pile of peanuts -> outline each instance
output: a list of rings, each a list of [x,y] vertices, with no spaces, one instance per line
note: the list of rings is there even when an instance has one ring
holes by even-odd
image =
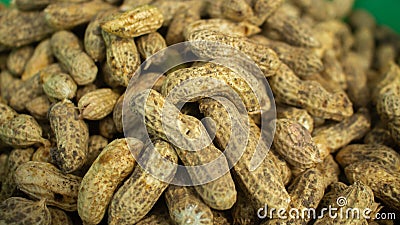
[[[400,70],[400,37],[385,26],[378,25],[371,15],[361,10],[352,11],[353,0],[56,0],[14,0],[10,7],[0,9],[0,224],[17,224],[64,225],[73,224],[228,225],[317,224],[387,225],[396,224],[395,218],[373,219],[383,212],[400,214]],[[258,66],[271,87],[276,106],[275,132],[271,146],[261,140],[261,110],[273,107],[271,102],[260,103],[244,77],[226,67],[210,62],[197,62],[180,65],[161,76],[152,88],[136,94],[129,107],[143,118],[153,144],[151,146],[139,137],[124,137],[123,114],[124,96],[130,81],[141,63],[164,48],[185,41],[208,41],[221,43],[243,52]],[[133,151],[145,155],[152,170],[170,180],[174,178],[177,169],[167,169],[163,161],[149,153],[151,148],[173,163],[188,166],[202,165],[217,158],[229,144],[238,147],[245,143],[245,150],[236,164],[223,154],[221,167],[231,169],[218,179],[194,187],[173,185],[152,175],[136,162]],[[244,103],[249,119],[248,127],[238,127],[239,131],[249,129],[248,140],[235,139],[231,123],[244,115],[228,113],[225,104],[209,97],[219,88],[191,86],[183,94],[197,97],[180,109],[175,106],[179,94],[166,101],[174,87],[189,79],[211,77],[225,83],[236,92]],[[318,213],[329,206],[344,209],[370,209],[372,218],[333,218],[326,213],[318,218],[283,218],[274,213],[261,217],[259,213],[266,206],[277,209],[316,209]],[[190,137],[205,136],[204,142],[211,143],[200,151],[191,152],[174,145],[162,124],[164,104],[178,115],[179,135]],[[259,166],[251,170],[251,158],[259,147],[270,150]],[[188,175],[194,180],[208,175],[212,168],[204,168],[201,173]],[[150,62],[151,66],[171,63],[174,59],[162,58]],[[143,97],[146,104],[144,111],[134,107]],[[154,74],[143,72],[141,81],[151,80]],[[214,138],[205,135],[214,124]],[[336,200],[345,196],[345,206]],[[213,120],[209,123],[201,121],[205,116]]]

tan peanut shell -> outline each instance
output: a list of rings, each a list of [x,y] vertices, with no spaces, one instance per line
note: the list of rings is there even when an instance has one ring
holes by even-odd
[[[225,18],[235,21],[242,21],[252,16],[253,16],[253,11],[251,7],[246,1],[247,0],[222,0],[220,7],[221,15]]]
[[[215,121],[217,130],[215,134],[217,142],[221,148],[225,150],[228,145],[232,145],[237,152],[243,153],[233,169],[241,188],[254,202],[254,207],[257,208],[267,205],[271,207],[284,208],[288,206],[290,199],[284,187],[283,182],[278,169],[273,160],[267,155],[258,167],[253,170],[251,166],[252,157],[263,157],[257,148],[266,149],[265,143],[259,141],[261,130],[255,125],[250,125],[246,128],[244,122],[239,119],[243,116],[237,111],[229,112],[223,108],[226,107],[232,109],[235,107],[227,102],[220,103],[211,99],[204,99],[200,101],[200,111]],[[239,129],[238,133],[245,135],[245,128],[249,130],[249,138],[245,146],[240,143],[245,143],[243,137],[236,137],[233,139],[233,134],[232,129]],[[234,160],[237,156],[233,153],[226,153],[228,160]],[[234,123],[239,123],[241,127],[232,128],[233,119],[239,120]],[[269,177],[269,179],[258,179],[261,177]],[[239,147],[246,147],[243,150]],[[229,162],[234,163],[234,161]]]
[[[161,208],[160,210],[159,208],[149,213],[142,219],[138,222],[137,221],[136,225],[170,225],[173,223],[170,221],[170,217],[167,209]]]
[[[337,209],[345,212],[350,208],[355,208],[361,210],[361,212],[367,208],[371,208],[373,204],[374,200],[374,195],[372,192],[371,188],[362,182],[361,181],[357,181],[344,190],[340,193],[339,197],[345,198],[346,204],[342,205],[338,205],[338,199],[332,199],[333,202],[330,203],[331,207],[339,208]],[[326,214],[322,218],[318,218],[315,223],[319,225],[325,224],[329,225],[344,224],[365,224],[365,218],[361,216],[357,218],[357,217],[346,217],[344,216],[335,218]]]
[[[111,73],[111,77],[120,85],[127,87],[131,78],[134,74],[140,65],[140,55],[137,49],[134,38],[122,38],[117,36],[113,34],[106,33],[103,29],[102,34],[106,47],[106,55],[107,63],[110,68]]]
[[[51,216],[49,211],[46,205],[46,198],[39,201],[34,201],[30,200],[20,197],[13,197],[3,201],[0,205],[0,224],[28,224],[47,225],[51,225]]]
[[[114,7],[106,2],[100,1],[87,1],[89,2],[75,3],[65,2],[49,4],[44,11],[46,20],[49,25],[57,30],[70,29],[74,27],[88,22],[100,11],[110,9]]]
[[[153,32],[142,36],[138,38],[136,42],[138,51],[142,57],[142,58],[147,59],[161,50],[167,47],[167,45],[163,36],[157,32]],[[165,57],[160,56],[162,55],[157,55],[157,60],[151,60],[151,63],[162,63],[165,59]]]
[[[369,112],[365,108],[360,110],[352,116],[338,123],[324,126],[314,129],[313,135],[313,139],[320,149],[324,149],[332,153],[345,146],[351,142],[351,141],[356,140],[362,137],[369,131],[370,127],[370,119]]]
[[[319,47],[320,45],[319,41],[313,36],[311,27],[298,18],[288,15],[282,10],[278,9],[275,13],[268,18],[266,22],[267,26],[272,29],[277,31],[282,37],[285,41],[291,44],[296,46],[311,47]]]
[[[68,173],[78,170],[83,166],[86,160],[89,135],[88,126],[83,120],[79,118],[78,112],[74,104],[68,100],[64,100],[57,103],[51,107],[48,118],[50,122],[51,128],[54,133],[57,140],[57,148],[51,148],[51,156],[55,163],[63,172]]]
[[[284,64],[282,64],[276,76],[272,76],[269,81],[276,101],[290,105],[305,108],[311,115],[321,117],[325,119],[331,119],[340,121],[352,115],[353,111],[352,104],[347,95],[343,92],[330,93],[326,90],[316,81],[304,81],[299,79],[289,67]]]
[[[48,162],[50,163],[52,162],[50,154],[50,146],[40,146],[40,147],[36,149],[32,156],[32,161],[44,162]]]
[[[117,101],[119,96],[119,94],[108,88],[98,89],[93,91],[86,94],[81,97],[78,103],[78,107],[80,112],[80,116],[85,119],[92,120],[99,120],[104,118],[112,112]]]
[[[282,63],[279,59],[277,54],[271,49],[265,46],[260,46],[254,43],[245,37],[231,36],[226,35],[220,32],[212,30],[199,30],[188,34],[185,38],[189,41],[194,41],[191,43],[199,55],[213,58],[222,53],[217,51],[215,52],[215,48],[208,49],[207,43],[210,44],[222,43],[246,54],[258,65],[263,73],[267,77],[275,75],[277,71],[280,67]],[[195,42],[197,41],[206,41],[206,44],[201,44],[204,42]]]
[[[215,30],[222,33],[230,35],[235,35],[247,37],[258,33],[261,31],[259,27],[252,24],[248,22],[233,22],[229,20],[220,18],[215,18],[211,19],[203,19],[195,21],[185,26],[183,31],[185,35],[192,33],[197,30],[201,30],[205,29],[210,30]]]
[[[4,176],[2,179],[1,189],[0,194],[0,201],[3,201],[8,198],[12,196],[16,192],[17,188],[17,184],[16,184],[14,175],[17,168],[30,160],[35,149],[31,148],[27,148],[29,149],[15,149],[11,151],[7,159],[5,166]]]
[[[260,220],[257,215],[257,212],[251,204],[248,204],[248,200],[249,201],[243,193],[239,191],[238,193],[238,197],[236,202],[232,209],[233,224],[244,225],[248,225],[257,224]]]
[[[256,35],[251,37],[251,40],[258,44],[265,45],[270,48],[276,52],[280,60],[288,66],[300,77],[306,77],[322,71],[324,67],[323,63],[319,57],[312,50],[305,48],[292,46],[283,42],[271,40],[261,35]]]
[[[132,224],[139,221],[148,213],[169,184],[154,176],[140,166],[137,166],[131,175],[118,190],[114,195],[110,204],[108,212],[108,222],[110,225],[119,224]],[[152,154],[147,149],[143,152],[147,160],[146,160],[145,164],[148,168],[159,176],[163,176],[167,180],[171,181],[175,175],[176,167],[171,167],[159,158]],[[168,143],[160,140],[154,141],[154,150],[160,154],[162,158],[166,159],[172,163],[177,163],[178,158],[173,147]],[[147,147],[152,149],[152,146]]]
[[[18,47],[29,44],[34,42],[39,41],[49,36],[54,30],[47,23],[45,19],[45,13],[38,11],[22,12],[15,9],[7,9],[3,15],[1,19],[0,32],[0,43],[12,47]]]
[[[324,161],[323,162],[316,165],[316,168],[320,171],[324,178],[325,187],[326,187],[335,182],[338,182],[340,173],[341,173],[339,166],[340,165],[336,162],[334,157],[330,154],[324,159]]]
[[[280,119],[289,119],[297,122],[307,129],[310,133],[312,133],[314,126],[314,121],[310,114],[305,110],[294,107],[278,107],[277,110],[277,118]]]
[[[26,108],[32,116],[39,120],[42,119],[42,120],[47,118],[47,114],[50,108],[51,104],[48,97],[46,95],[42,95],[33,99],[28,103],[26,104]]]
[[[78,212],[82,220],[87,224],[98,224],[102,219],[111,200],[116,189],[128,175],[132,172],[135,165],[135,160],[131,151],[130,148],[135,148],[135,151],[140,151],[143,147],[143,143],[136,139],[116,139],[105,147],[105,148],[93,163],[89,170],[85,175],[79,188],[78,203]]]
[[[249,78],[245,75],[224,66],[212,63],[207,63],[203,65],[189,68],[185,68],[177,70],[167,75],[167,77],[162,86],[161,91],[164,97],[168,97],[173,104],[176,104],[180,102],[196,101],[202,98],[209,97],[217,94],[227,96],[227,98],[232,97],[232,89],[238,94],[246,108],[250,112],[259,111],[261,107],[268,108],[271,102],[260,102],[262,101],[254,91],[252,85],[248,83],[248,80],[252,79],[254,84],[260,85],[258,80]]]
[[[46,199],[47,204],[55,206],[68,211],[75,211],[77,206],[78,191],[82,178],[71,174],[65,174],[53,165],[49,163],[30,161],[18,167],[14,175],[17,187],[29,196],[35,199]]]
[[[37,122],[32,116],[24,114],[20,114],[13,118],[7,122],[0,125],[0,140],[7,144],[17,148],[20,147],[27,147],[31,146],[35,144],[39,144],[48,145],[48,141],[42,137],[42,129]]]
[[[322,60],[324,68],[322,72],[321,71],[321,76],[327,80],[332,82],[337,85],[343,90],[345,90],[348,86],[348,84],[346,78],[346,74],[344,73],[342,65],[339,60],[336,56],[334,51],[332,50],[326,50],[322,58]]]
[[[227,212],[222,211],[212,210],[213,218],[214,225],[232,225],[231,219],[229,213]]]
[[[186,138],[193,140],[190,145],[193,149],[197,149],[205,143],[210,143],[210,139],[204,126],[199,120],[191,116],[181,114],[177,108],[169,102],[165,100],[161,94],[151,89],[147,89],[133,95],[130,103],[130,110],[137,115],[146,116],[145,124],[147,128],[148,133],[164,140],[169,140],[165,133],[162,123],[163,119],[170,121],[176,120],[175,115],[179,116],[178,124],[178,129],[171,124],[165,123],[166,128],[170,130],[170,135],[180,135],[184,134]],[[231,208],[236,200],[236,190],[230,173],[227,173],[210,182],[201,185],[195,186],[196,190],[202,198],[205,203],[214,209],[223,210]],[[189,151],[186,149],[176,148],[177,153],[185,166],[191,166],[202,165],[218,158],[220,159],[218,162],[221,169],[228,169],[228,163],[224,155],[212,144],[211,144],[198,151]],[[213,168],[201,167],[199,171],[189,173],[193,182],[200,183],[204,183],[204,179],[208,178],[216,172]],[[140,106],[138,102],[146,102],[144,109],[136,108]],[[164,113],[163,106],[170,111]],[[184,147],[190,147],[182,143]],[[195,137],[201,139],[194,139]],[[178,139],[177,141],[183,141]]]
[[[24,72],[26,65],[28,61],[32,55],[34,50],[32,46],[24,46],[19,48],[18,48],[11,51],[7,60],[7,67],[10,72],[14,75],[20,77],[23,72]]]
[[[213,215],[211,210],[201,199],[196,192],[193,187],[189,187],[181,186],[170,185],[167,189],[165,193],[165,197],[169,212],[171,218],[174,223],[183,225],[187,223],[187,221],[191,221],[192,224],[201,225],[213,225]]]
[[[365,135],[364,140],[363,140],[365,144],[372,144],[385,145],[392,148],[395,148],[396,145],[395,142],[392,137],[389,130],[385,128],[378,125],[373,128]]]
[[[118,99],[114,107],[113,112],[113,118],[116,128],[119,133],[123,132],[123,124],[122,111],[125,94],[122,94]]]
[[[200,1],[192,1],[190,8],[186,9],[182,9],[175,14],[169,26],[169,28],[165,37],[167,45],[172,45],[184,41],[184,28],[186,24],[189,24],[201,18],[201,11],[205,4],[204,2]]]
[[[160,11],[156,7],[147,5],[142,5],[130,10],[115,16],[111,19],[102,23],[101,24],[101,28],[105,31],[123,38],[133,38],[141,35],[150,33],[155,31],[160,28],[163,23],[163,17]]]
[[[262,25],[266,20],[270,17],[280,8],[284,6],[285,1],[281,0],[272,1],[266,0],[256,0],[252,1],[249,1],[252,3],[252,7],[254,14],[251,18],[246,18],[246,21],[250,21],[249,22],[258,26]]]
[[[292,120],[286,119],[276,119],[276,131],[274,137],[274,149],[290,164],[295,167],[302,168],[307,168],[314,167],[318,163],[322,162],[324,155],[321,155],[320,151],[317,147],[312,138],[310,133],[303,126],[296,122]]]
[[[60,74],[55,74],[48,77],[43,81],[43,90],[50,100],[51,99],[61,100],[66,99],[71,99],[75,97],[77,89],[77,85],[71,76],[65,73],[58,73]]]
[[[4,101],[4,103],[9,103],[10,99],[12,95],[10,90],[14,90],[18,88],[21,84],[23,82],[19,79],[13,76],[10,72],[6,70],[2,70],[0,74],[0,85],[1,97]]]
[[[21,111],[25,109],[26,105],[27,104],[28,104],[30,100],[43,94],[42,84],[40,79],[40,75],[36,73],[36,75],[25,81],[22,81],[20,85],[17,86],[19,87],[14,87],[12,94],[9,99],[9,105],[13,108],[18,111]]]
[[[385,168],[376,162],[364,161],[359,162],[351,164],[345,168],[345,173],[348,180],[353,183],[354,182],[360,181],[364,183],[370,187],[374,193],[374,195],[384,203],[392,208],[396,209],[396,210],[400,208],[399,187],[398,189],[400,180],[398,176],[398,172],[394,172]]]
[[[14,117],[18,115],[16,111],[9,106],[8,105],[4,103],[0,103],[0,125],[4,123],[6,123],[10,120],[14,118]]]
[[[372,144],[367,145],[363,144],[355,144],[351,145],[348,145],[340,150],[336,156],[336,161],[344,168],[354,163],[360,162],[364,162],[368,161],[371,162],[375,162],[386,168],[390,170],[396,171],[400,171],[400,155],[394,150],[384,145]]]
[[[90,167],[99,155],[108,144],[108,140],[100,135],[92,135],[89,137],[88,144],[88,148],[86,161],[85,164],[85,168],[86,166],[88,170]]]
[[[85,50],[90,57],[96,62],[104,60],[106,55],[106,48],[102,35],[100,24],[106,17],[115,12],[114,10],[106,10],[98,13],[91,21],[88,25],[85,31],[84,42],[84,46]]]
[[[78,39],[72,32],[66,31],[59,31],[51,36],[51,43],[53,54],[66,69],[78,85],[85,85],[90,83],[94,81],[96,77],[98,70],[92,59],[83,51]]]

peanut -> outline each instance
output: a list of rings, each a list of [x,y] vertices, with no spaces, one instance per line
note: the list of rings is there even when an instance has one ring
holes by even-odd
[[[260,111],[261,109],[260,103],[261,99],[258,99],[257,95],[247,80],[247,76],[234,71],[224,66],[212,63],[208,63],[201,66],[181,69],[175,71],[169,74],[163,84],[161,91],[164,97],[168,97],[168,101],[170,99],[171,103],[176,104],[180,102],[195,101],[205,97],[210,97],[216,94],[234,98],[230,92],[232,88],[239,96],[249,112]],[[270,104],[269,102],[263,102],[261,103],[264,108],[268,108]],[[260,81],[253,78],[253,83],[260,85]],[[191,82],[190,79],[197,79]],[[189,80],[188,84],[184,83]],[[175,87],[178,90],[174,90]]]
[[[40,75],[36,73],[36,75],[32,77],[28,80],[22,82],[13,92],[9,99],[9,105],[18,111],[23,111],[30,100],[39,96],[43,94],[42,84],[40,79]]]
[[[51,216],[49,210],[46,206],[46,198],[39,201],[32,201],[24,198],[18,197],[12,197],[2,202],[0,206],[0,224],[28,224],[47,225],[51,225]]]
[[[43,79],[43,90],[49,99],[53,100],[54,101],[56,100],[71,99],[75,97],[77,89],[77,85],[71,76],[67,74],[63,73],[58,73],[60,74],[54,74]]]
[[[76,94],[76,98],[75,98],[78,103],[80,99],[80,98],[86,94],[97,89],[97,86],[95,84],[91,83],[91,84],[86,85],[78,88]]]
[[[81,24],[88,23],[99,11],[110,9],[114,7],[109,4],[102,1],[89,1],[87,2],[75,3],[67,2],[55,3],[48,5],[44,11],[46,20],[49,25],[57,30],[70,29]]]
[[[301,107],[307,110],[311,115],[321,117],[325,119],[341,120],[352,115],[353,114],[352,103],[344,92],[331,93],[325,90],[318,82],[312,81],[305,81],[301,80],[283,63],[276,76],[272,76],[269,80],[276,101],[290,105]]]
[[[368,110],[367,111],[364,107],[352,116],[346,119],[341,122],[335,124],[327,125],[314,129],[313,135],[313,139],[320,149],[324,149],[324,151],[328,151],[332,153],[345,146],[351,142],[351,141],[356,140],[362,137],[369,131],[370,127],[370,118]]]
[[[108,88],[104,88],[102,89],[98,89],[93,91],[86,94],[81,97],[78,103],[78,107],[80,112],[80,116],[85,119],[92,120],[100,120],[104,118],[112,112],[117,100],[118,100],[119,94]]]
[[[242,192],[238,192],[238,197],[236,202],[232,210],[233,222],[234,224],[243,225],[247,225],[258,224],[259,220],[257,216],[257,212],[251,204],[248,204],[248,200]]]
[[[276,41],[270,40],[262,35],[256,35],[252,37],[251,36],[251,40],[258,44],[264,45],[270,48],[276,52],[280,60],[288,66],[300,77],[306,77],[322,71],[324,67],[324,65],[318,55],[311,50],[306,48],[296,47],[287,44],[283,42]]]
[[[311,133],[312,133],[314,125],[314,121],[312,117],[310,116],[306,110],[293,107],[278,107],[277,110],[277,118],[280,119],[287,119],[295,121],[302,125],[305,128]]]
[[[33,117],[35,117],[35,119],[42,120],[47,118],[47,114],[50,108],[51,104],[47,96],[46,95],[42,95],[33,99],[28,103],[26,104],[26,108]]]
[[[13,50],[9,55],[8,59],[7,60],[7,67],[10,72],[14,75],[20,77],[23,72],[24,72],[27,62],[32,55],[34,49],[30,46],[25,46]]]
[[[213,215],[211,210],[200,198],[192,187],[176,186],[170,185],[165,193],[165,197],[169,211],[170,216],[174,223],[183,225],[188,223],[190,221],[191,224],[201,225],[206,224],[210,225],[214,224],[213,219]]]
[[[113,120],[115,124],[116,128],[119,133],[123,132],[123,125],[122,110],[124,99],[125,93],[118,98],[118,99],[114,107],[113,112]]]
[[[353,183],[354,182],[360,181],[364,183],[370,187],[374,193],[375,196],[388,206],[398,210],[400,207],[399,188],[398,190],[400,180],[399,179],[398,172],[394,172],[385,168],[376,162],[362,161],[363,162],[354,163],[350,165],[345,168],[345,173],[348,180]]]
[[[164,38],[157,32],[153,32],[142,36],[138,38],[136,43],[139,52],[144,59],[148,59],[153,55],[167,47],[167,45]],[[150,60],[152,61],[148,63],[150,67],[150,63],[161,64],[165,59],[166,58],[162,55],[157,55],[158,59],[159,60]],[[164,53],[160,53],[158,54],[162,54]]]
[[[83,166],[86,160],[89,135],[88,126],[83,120],[79,118],[78,113],[73,103],[67,99],[52,106],[49,112],[49,119],[52,131],[53,131],[57,140],[57,148],[51,149],[51,156],[57,165],[63,172],[68,173],[78,170]]]
[[[100,223],[113,196],[114,192],[126,177],[132,172],[135,165],[135,160],[129,148],[135,148],[135,151],[140,151],[143,147],[143,143],[136,139],[116,139],[105,147],[104,149],[93,163],[83,179],[79,188],[78,201],[78,212],[82,220],[87,224],[96,224]]]
[[[46,204],[56,206],[67,211],[76,211],[76,207],[78,194],[78,189],[81,182],[82,178],[71,174],[65,174],[63,173],[53,165],[49,163],[30,161],[19,166],[15,172],[15,181],[19,189],[21,190],[29,196],[35,199],[46,199]]]
[[[341,172],[339,166],[340,165],[336,162],[334,157],[330,154],[324,159],[325,160],[321,163],[317,164],[316,168],[319,170],[324,177],[325,187],[326,187],[335,182],[338,182],[340,173]]]
[[[44,162],[48,162],[51,163],[50,148],[52,147],[48,146],[41,146],[33,153],[32,157],[32,161]]]
[[[2,181],[2,183],[0,195],[0,201],[3,201],[8,198],[12,196],[16,193],[17,188],[17,184],[16,184],[14,175],[17,168],[26,162],[28,162],[31,158],[34,151],[33,147],[26,149],[15,149],[11,151],[7,159],[7,161],[5,165],[4,177]]]
[[[85,164],[86,166],[90,167],[99,155],[108,144],[108,140],[105,138],[99,135],[91,135],[89,138],[88,143],[88,147],[87,158]]]
[[[200,111],[215,121],[217,127],[216,134],[216,139],[221,149],[224,149],[228,160],[233,160],[237,158],[237,153],[227,152],[227,147],[229,143],[235,151],[241,152],[241,148],[245,148],[241,157],[233,168],[243,191],[254,201],[254,207],[259,208],[267,205],[271,207],[286,208],[290,200],[278,172],[279,171],[273,160],[267,156],[259,166],[253,170],[251,165],[252,157],[261,157],[259,149],[267,149],[264,142],[259,143],[260,133],[259,128],[254,125],[249,127],[249,138],[246,145],[242,144],[246,141],[234,134],[245,134],[246,130],[245,123],[239,119],[243,116],[237,111],[235,111],[235,106],[231,103],[227,101],[220,102],[210,99],[204,99],[200,101]],[[235,128],[238,131],[231,131],[233,123],[237,124]],[[267,177],[270,179],[260,179],[260,177]],[[232,122],[234,118],[239,121]],[[233,137],[238,140],[233,141]],[[235,162],[230,161],[231,165]],[[229,109],[225,111],[224,107]]]
[[[206,19],[198,20],[185,26],[184,31],[185,36],[198,30],[215,30],[222,33],[226,34],[242,36],[246,37],[251,36],[260,32],[260,28],[248,22],[244,22],[236,23],[226,19],[218,18],[212,19]]]
[[[12,119],[18,115],[17,112],[10,107],[6,104],[2,103],[0,103],[0,124],[6,123],[7,122]]]
[[[34,118],[30,115],[20,114],[10,120],[6,123],[0,124],[0,139],[5,143],[12,146],[17,148],[22,147],[22,148],[31,146],[39,143],[45,145],[49,144],[48,140],[44,139],[42,136],[42,129]]]
[[[118,15],[113,16],[113,18],[107,21],[101,23],[101,28],[105,31],[112,34],[116,35],[122,38],[131,38],[136,37],[153,32],[160,28],[163,23],[163,17],[160,11],[156,7],[147,5],[142,5]]]
[[[72,32],[66,31],[59,31],[51,36],[51,44],[54,55],[59,61],[66,69],[78,85],[85,85],[90,83],[94,81],[96,77],[98,70],[92,59],[83,51],[78,39]]]
[[[32,43],[38,41],[40,41],[50,35],[54,30],[46,23],[45,16],[43,12],[36,11],[26,12],[22,12],[15,9],[7,9],[4,15],[1,19],[0,32],[0,43],[12,47],[18,47]]]
[[[156,178],[140,166],[137,166],[130,177],[124,183],[113,196],[109,209],[108,218],[108,223],[112,225],[115,224],[132,224],[141,220],[151,209],[163,192],[168,186],[168,184]],[[149,154],[147,148],[143,153],[147,158],[146,165],[148,169],[162,176],[171,182],[176,172],[176,167],[168,166],[165,162],[160,159],[155,158],[155,154]],[[154,146],[155,150],[164,158],[168,159],[171,163],[177,163],[178,158],[173,147],[165,141],[155,141]]]
[[[324,155],[321,155],[320,151],[315,144],[312,139],[311,135],[303,126],[296,122],[288,119],[277,119],[276,122],[276,132],[274,136],[274,146],[277,152],[290,164],[295,167],[302,168],[307,168],[314,167],[318,163],[322,162]]]
[[[127,87],[130,79],[140,65],[140,56],[135,43],[134,39],[130,38],[122,38],[117,36],[113,34],[106,33],[103,29],[102,33],[106,46],[106,53],[107,63],[111,70],[111,77],[119,83],[117,84]]]
[[[216,47],[209,49],[208,45],[217,43],[221,43],[231,47],[242,52],[250,57],[260,68],[263,73],[267,77],[275,75],[277,71],[280,67],[282,63],[279,59],[277,54],[269,48],[265,46],[259,46],[255,44],[248,39],[244,37],[232,36],[224,35],[223,33],[212,30],[199,30],[189,34],[185,37],[187,41],[192,41],[195,43],[191,43],[196,50],[195,53],[212,58],[222,53],[220,52],[214,52]],[[207,41],[204,43],[200,41]]]
[[[396,171],[400,171],[400,156],[397,152],[390,148],[383,145],[372,145],[352,144],[354,145],[349,145],[341,149],[336,156],[336,161],[344,168],[354,163],[361,162],[374,162],[390,170]]]

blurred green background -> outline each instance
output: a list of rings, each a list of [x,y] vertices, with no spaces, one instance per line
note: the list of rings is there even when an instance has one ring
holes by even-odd
[[[355,8],[362,8],[367,10],[373,14],[376,18],[379,24],[384,24],[390,27],[399,33],[400,33],[400,0],[356,0]],[[0,0],[1,3],[8,5],[11,0]]]

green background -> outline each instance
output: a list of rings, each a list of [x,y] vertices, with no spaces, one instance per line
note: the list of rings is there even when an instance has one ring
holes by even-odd
[[[400,1],[398,0],[356,0],[355,8],[363,8],[369,11],[374,14],[379,24],[384,24],[390,27],[400,33]],[[11,0],[0,0],[1,3],[8,5]]]

